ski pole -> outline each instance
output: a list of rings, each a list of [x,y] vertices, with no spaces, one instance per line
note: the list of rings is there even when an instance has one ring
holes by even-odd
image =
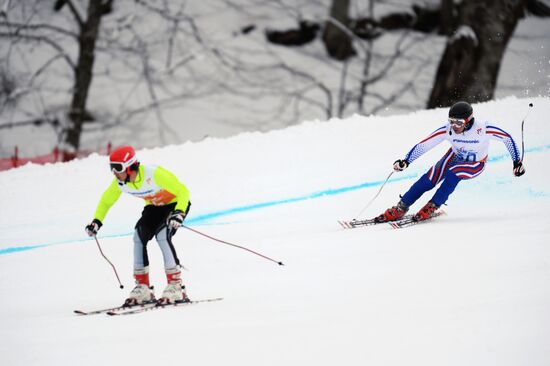
[[[104,259],[110,264],[113,269],[114,272],[119,283],[120,290],[121,289],[125,288],[124,287],[121,282],[119,276],[115,267],[113,264],[104,254],[97,238],[96,235],[93,235],[99,250]]]
[[[392,169],[392,171],[388,176],[380,188],[377,193],[367,204],[360,212],[355,218],[356,219],[370,206],[379,195],[386,184],[392,175],[393,175],[394,171]]]
[[[228,245],[241,249],[245,250],[268,260],[276,263],[279,265],[285,265],[280,261],[278,261],[245,247],[239,245],[233,244],[223,240],[215,238],[199,231],[189,227],[185,225],[180,225],[183,227],[191,231],[208,238],[215,241]]]
[[[532,107],[533,107],[533,103],[529,103],[529,107],[530,107],[528,111],[524,117],[522,121],[521,128],[522,147],[522,152],[521,161],[523,161],[524,155],[524,122],[530,112]]]

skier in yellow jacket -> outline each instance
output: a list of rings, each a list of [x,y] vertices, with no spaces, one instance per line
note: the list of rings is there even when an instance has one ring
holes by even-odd
[[[175,232],[182,224],[190,208],[189,191],[171,172],[159,166],[144,166],[137,160],[134,149],[130,146],[122,146],[111,153],[110,158],[110,168],[115,177],[110,185],[103,194],[97,207],[93,221],[85,228],[88,236],[95,236],[100,228],[107,213],[123,192],[145,200],[145,205],[141,217],[136,224],[133,238],[134,246],[134,276],[136,285],[125,302],[126,306],[155,302],[162,304],[189,301],[181,279],[181,266],[171,239]],[[149,279],[149,264],[147,250],[147,244],[154,236],[162,252],[167,280],[167,285],[160,299],[156,300]]]

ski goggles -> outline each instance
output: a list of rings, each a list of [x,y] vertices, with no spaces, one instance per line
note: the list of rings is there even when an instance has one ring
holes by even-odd
[[[132,159],[126,162],[110,162],[110,170],[114,173],[122,173],[126,171],[126,169],[136,162],[135,159]]]
[[[460,127],[464,126],[467,122],[468,121],[467,119],[455,118],[449,118],[448,120],[450,125],[453,126]]]
[[[111,162],[110,165],[110,170],[115,173],[123,173],[126,169],[126,167],[124,163],[115,162]]]

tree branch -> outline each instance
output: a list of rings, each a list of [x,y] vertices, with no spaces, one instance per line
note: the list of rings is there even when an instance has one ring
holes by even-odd
[[[70,57],[65,51],[62,46],[61,46],[49,38],[44,36],[40,36],[20,34],[14,34],[10,32],[0,32],[0,38],[8,38],[12,39],[14,37],[20,38],[26,41],[33,42],[42,42],[49,45],[53,48],[59,53],[60,57],[65,60],[72,70],[76,70],[76,66]]]
[[[68,5],[70,10],[74,17],[80,28],[82,28],[84,25],[83,17],[81,16],[73,2],[73,0],[66,0],[67,5]]]
[[[70,37],[74,39],[78,39],[78,35],[73,32],[60,27],[55,26],[47,24],[26,24],[13,22],[9,21],[10,22],[4,21],[0,21],[0,27],[4,27],[8,28],[8,31],[12,33],[16,36],[19,32],[21,30],[29,31],[38,32],[45,30],[50,30],[57,33]],[[16,28],[16,30],[12,30],[9,28]]]

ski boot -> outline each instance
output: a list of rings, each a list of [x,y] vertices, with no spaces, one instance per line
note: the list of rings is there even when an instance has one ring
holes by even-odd
[[[375,220],[376,223],[380,223],[394,221],[402,218],[407,212],[410,207],[400,200],[397,205],[392,207],[388,209],[382,214],[376,217]]]
[[[182,284],[180,266],[165,269],[168,283],[166,287],[163,292],[162,296],[157,302],[158,305],[164,305],[176,303],[186,302],[190,301],[186,293],[185,288]]]
[[[419,211],[413,217],[413,221],[420,221],[425,220],[432,216],[439,207],[439,206],[435,205],[431,200]]]
[[[129,297],[125,301],[123,306],[128,307],[132,306],[155,302],[154,292],[150,286],[149,279],[149,267],[139,269],[134,269],[134,277],[136,282],[136,286],[134,288],[130,293]]]

